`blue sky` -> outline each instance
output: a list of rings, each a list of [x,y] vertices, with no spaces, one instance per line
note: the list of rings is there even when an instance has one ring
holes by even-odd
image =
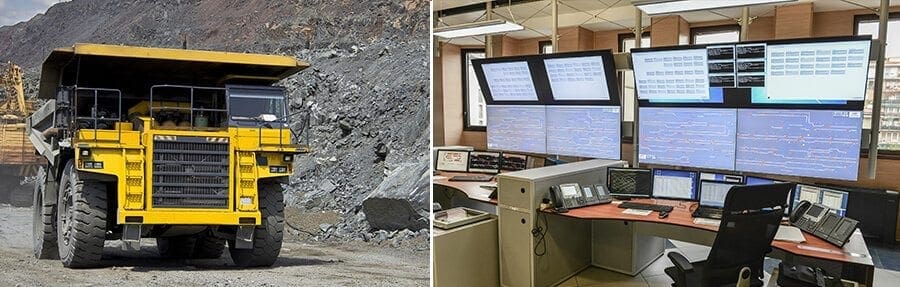
[[[69,0],[0,0],[0,26],[5,26],[15,24],[22,21],[27,21],[37,14],[46,12],[47,8],[58,2],[65,2]]]

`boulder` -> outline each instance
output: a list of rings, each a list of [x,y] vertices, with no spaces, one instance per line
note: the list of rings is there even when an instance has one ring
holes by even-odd
[[[418,162],[402,164],[395,168],[363,202],[362,209],[371,228],[378,230],[388,230],[395,231],[404,229],[417,230],[429,227],[428,222],[429,207],[427,202],[430,183],[430,176],[429,161],[427,157],[420,157]]]

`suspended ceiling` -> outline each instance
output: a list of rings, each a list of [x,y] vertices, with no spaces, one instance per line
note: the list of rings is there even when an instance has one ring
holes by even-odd
[[[559,0],[559,27],[581,26],[592,31],[602,31],[628,29],[634,26],[635,9],[630,0]],[[506,35],[518,39],[545,37],[551,34],[551,26],[552,22],[550,0],[543,0],[516,4],[494,8],[494,19],[506,19],[525,26],[525,30],[507,33]],[[750,16],[773,16],[775,7],[779,5],[792,5],[798,3],[813,2],[814,12],[861,9],[860,6],[838,0],[801,0],[797,2],[750,6]],[[677,13],[690,23],[735,19],[740,17],[741,8],[728,8],[722,9]],[[443,26],[467,23],[485,20],[485,10],[441,17],[438,25]],[[477,4],[484,4],[487,0],[435,0],[433,8],[437,11]],[[483,37],[453,38],[452,43],[462,45],[483,45]],[[851,2],[867,7],[878,7],[881,0],[851,0]],[[643,15],[642,23],[646,28],[650,23],[650,16]]]

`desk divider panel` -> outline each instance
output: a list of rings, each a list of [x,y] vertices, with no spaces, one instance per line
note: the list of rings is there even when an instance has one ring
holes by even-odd
[[[506,173],[498,175],[498,205],[500,253],[500,274],[501,286],[553,286],[574,275],[591,264],[591,222],[537,211],[543,198],[548,197],[550,186],[564,183],[597,184],[606,184],[606,171],[608,167],[624,167],[625,161],[592,160]],[[547,233],[541,246],[537,246],[540,237],[532,236],[532,230],[539,226]],[[534,250],[543,251],[545,246],[547,251],[541,256],[537,256]]]

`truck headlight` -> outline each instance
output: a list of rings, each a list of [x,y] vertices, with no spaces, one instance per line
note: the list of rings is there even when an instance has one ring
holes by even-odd
[[[287,173],[287,167],[285,166],[270,166],[270,173]]]
[[[86,161],[85,163],[84,161],[84,168],[89,169],[103,169],[103,162],[90,161]]]
[[[80,151],[80,155],[83,157],[88,157],[92,154],[91,153],[89,149],[81,149]]]
[[[283,161],[286,162],[292,162],[293,160],[294,155],[292,154],[287,154],[283,155]]]

